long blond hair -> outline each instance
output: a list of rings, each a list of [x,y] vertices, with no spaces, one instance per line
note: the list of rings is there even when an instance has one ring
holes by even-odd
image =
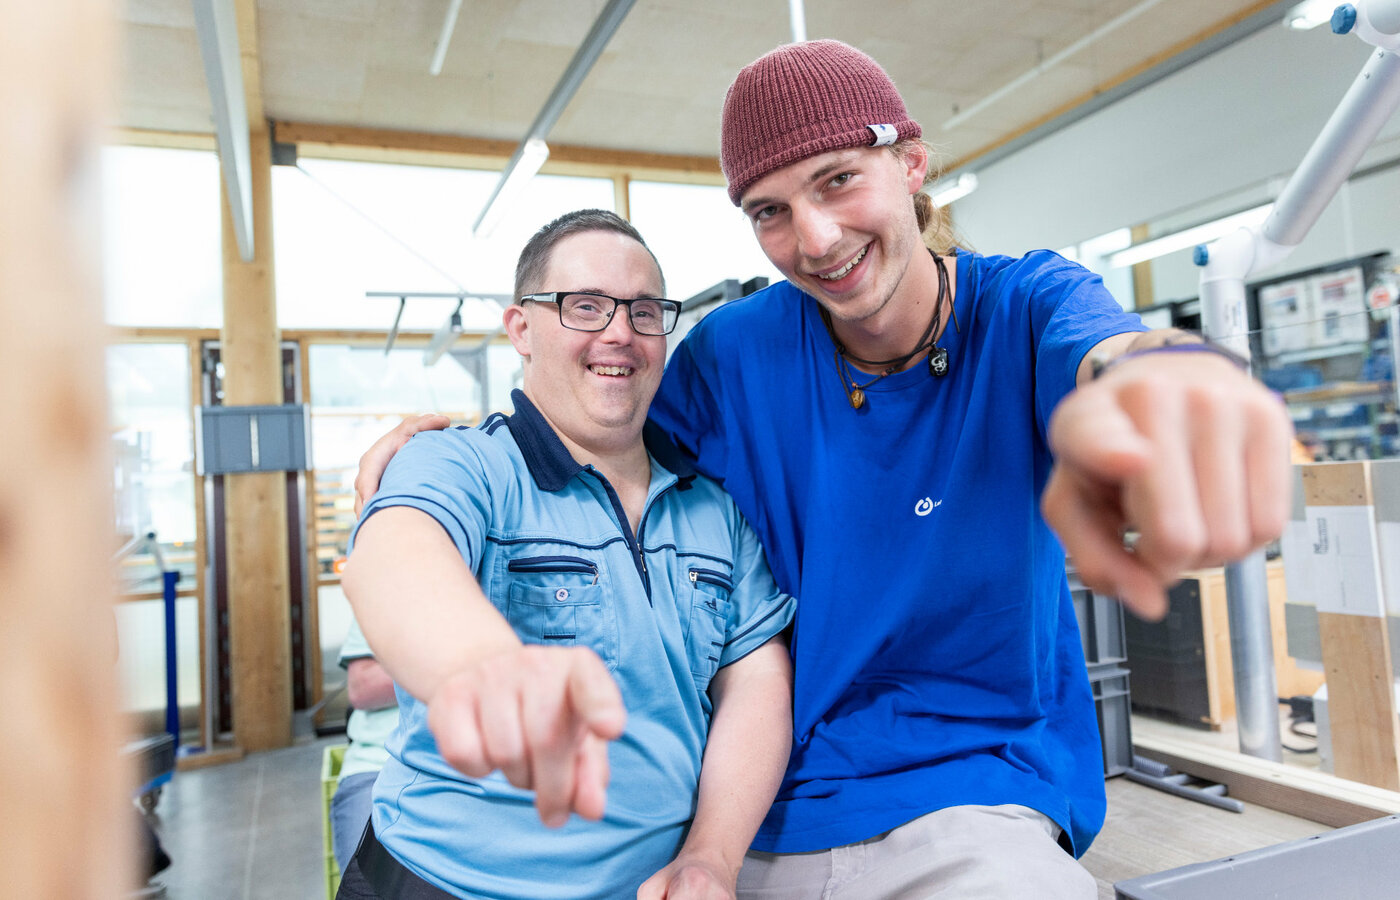
[[[959,234],[946,210],[935,207],[929,196],[923,189],[913,195],[913,202],[918,228],[927,247],[940,255],[945,255],[956,249],[971,249],[963,237]],[[928,159],[928,165],[922,187],[926,188],[936,183],[943,173],[938,153],[929,143],[919,138],[911,138],[894,144],[890,149],[901,157],[910,150],[910,144],[921,146]]]

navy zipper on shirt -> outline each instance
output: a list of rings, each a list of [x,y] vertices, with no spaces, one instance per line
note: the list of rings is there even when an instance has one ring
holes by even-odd
[[[673,485],[658,493],[645,507],[639,521],[638,534],[634,536],[625,511],[618,496],[607,478],[591,464],[584,468],[594,475],[605,489],[616,518],[643,584],[649,605],[654,606],[649,573],[641,549],[640,537],[645,527],[646,520],[652,507]]]
[[[692,583],[705,583],[729,591],[733,591],[733,585],[725,573],[710,569],[693,567],[689,569],[689,578]]]
[[[567,573],[592,574],[596,583],[599,574],[597,565],[588,560],[576,556],[551,556],[529,557],[510,560],[507,565],[507,570],[511,572],[540,573]]]

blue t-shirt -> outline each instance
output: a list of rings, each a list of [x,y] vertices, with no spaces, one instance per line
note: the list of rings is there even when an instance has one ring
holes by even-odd
[[[595,469],[576,463],[532,403],[517,390],[515,416],[493,415],[478,428],[418,434],[394,457],[361,520],[388,506],[411,506],[435,518],[451,537],[487,596],[525,643],[589,646],[600,655],[618,684],[628,715],[625,734],[608,745],[611,776],[604,819],[595,823],[574,817],[560,830],[543,827],[533,806],[533,792],[512,787],[499,772],[483,779],[472,779],[446,765],[427,726],[427,706],[399,689],[400,725],[385,745],[390,753],[374,789],[373,826],[382,845],[418,876],[454,894],[494,900],[571,900],[633,896],[641,882],[666,865],[678,851],[695,808],[698,779],[712,709],[708,686],[717,669],[740,659],[786,627],[792,617],[793,599],[777,589],[755,534],[716,483],[698,474],[654,426],[648,426],[652,471],[647,501],[635,536],[611,486]]]
[[[1083,354],[1106,337],[1143,327],[1114,301],[1095,274],[1043,250],[1018,259],[962,253],[957,257],[956,316],[940,340],[952,366],[946,377],[934,377],[923,363],[875,382],[861,410],[848,403],[816,302],[785,281],[714,311],[690,333],[674,354],[652,409],[652,419],[697,456],[699,469],[720,480],[758,532],[780,586],[799,598],[791,646],[795,667],[794,748],[784,783],[753,847],[761,851],[803,852],[861,841],[933,810],[958,805],[1024,804],[1045,813],[1064,829],[1078,856],[1102,824],[1105,802],[1097,723],[1059,544],[1037,507],[1052,464],[1045,436],[1051,411],[1073,385]]]

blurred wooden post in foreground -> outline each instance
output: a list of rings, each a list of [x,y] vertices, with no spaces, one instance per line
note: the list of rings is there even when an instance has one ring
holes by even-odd
[[[3,1],[0,5],[0,318],[0,421],[5,429],[0,457],[0,714],[8,731],[0,740],[0,792],[5,824],[0,827],[0,872],[4,872],[3,896],[55,900],[122,897],[129,893],[135,851],[128,839],[130,782],[121,763],[110,557],[115,548],[98,277],[97,154],[112,67],[113,10],[102,0]]]

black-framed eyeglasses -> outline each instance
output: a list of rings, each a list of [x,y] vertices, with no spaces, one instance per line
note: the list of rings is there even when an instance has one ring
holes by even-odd
[[[555,303],[558,307],[561,324],[568,329],[586,332],[598,332],[607,329],[619,305],[627,308],[630,325],[637,334],[651,336],[667,335],[675,328],[681,308],[680,302],[667,299],[651,298],[621,299],[598,293],[586,292],[545,292],[523,295],[520,302],[529,301]]]

